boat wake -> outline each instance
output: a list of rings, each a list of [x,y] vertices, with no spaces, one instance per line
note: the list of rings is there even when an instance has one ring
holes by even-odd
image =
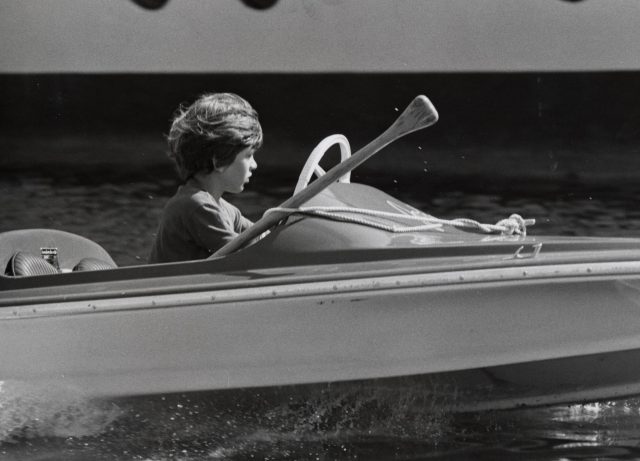
[[[253,456],[261,458],[310,459],[316,456],[342,458],[353,448],[354,441],[373,446],[370,441],[394,440],[399,441],[419,440],[430,447],[435,446],[447,431],[450,416],[436,407],[427,393],[417,387],[410,391],[361,384],[355,385],[326,386],[314,396],[291,395],[284,398],[250,390],[226,394],[221,398],[207,394],[194,397],[190,394],[157,396],[108,402],[90,401],[70,389],[55,389],[4,382],[1,389],[0,453],[8,459],[34,459],[45,454],[52,459],[98,459],[107,455],[113,459],[189,460],[212,459],[243,459]]]
[[[94,401],[86,397],[76,389],[45,384],[39,385],[17,381],[0,381],[0,444],[17,443],[21,440],[48,437],[85,437],[100,434],[119,417],[120,411],[116,406]]]
[[[255,388],[220,394],[209,393],[161,395],[104,402],[87,399],[75,390],[5,381],[0,387],[0,457],[7,460],[121,460],[178,461],[269,459],[368,459],[377,460],[430,458],[443,459],[482,452],[491,457],[517,457],[524,454],[550,460],[559,453],[587,455],[596,453],[616,459],[640,454],[632,445],[637,441],[637,416],[640,412],[640,402],[633,400],[541,408],[459,414],[449,412],[441,405],[442,397],[416,383],[401,388],[380,386],[377,382],[348,383],[323,386],[313,394],[298,394],[282,389],[275,393]],[[610,437],[628,437],[628,446],[613,448]]]

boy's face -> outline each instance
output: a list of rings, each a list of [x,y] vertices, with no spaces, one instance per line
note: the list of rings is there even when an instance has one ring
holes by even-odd
[[[237,154],[233,162],[226,166],[217,169],[218,177],[223,192],[238,193],[242,191],[249,180],[253,171],[257,168],[257,164],[254,158],[254,150],[249,147]]]

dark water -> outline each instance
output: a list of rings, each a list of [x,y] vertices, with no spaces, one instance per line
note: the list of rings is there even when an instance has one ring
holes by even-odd
[[[13,460],[268,460],[350,460],[505,459],[550,460],[640,459],[640,399],[546,408],[456,415],[444,413],[420,400],[420,392],[403,394],[364,392],[360,389],[322,396],[303,405],[283,405],[273,408],[218,408],[213,403],[192,402],[186,396],[154,400],[141,405],[95,403],[69,390],[42,389],[6,382],[0,387],[0,459]],[[83,235],[105,246],[120,266],[144,263],[163,204],[176,188],[171,174],[150,175],[143,180],[99,174],[58,176],[25,173],[0,179],[0,192],[3,197],[0,231],[36,227],[52,227]],[[634,184],[601,185],[497,183],[485,180],[457,184],[433,178],[377,178],[357,175],[352,180],[377,184],[382,189],[434,215],[445,218],[466,217],[492,223],[515,212],[538,221],[531,234],[640,236],[640,210],[637,205],[638,189]],[[242,194],[231,198],[250,217],[256,219],[266,207],[277,205],[291,193],[296,178],[266,173]]]

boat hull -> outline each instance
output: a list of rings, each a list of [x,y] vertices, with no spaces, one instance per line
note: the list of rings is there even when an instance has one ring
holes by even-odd
[[[454,399],[442,404],[460,411],[610,398],[639,393],[640,373],[633,368],[640,351],[640,264],[633,261],[614,262],[472,268],[447,272],[416,267],[407,273],[379,275],[360,264],[360,277],[334,265],[324,270],[341,274],[329,279],[303,282],[300,276],[280,277],[279,282],[260,286],[196,291],[191,293],[88,299],[63,303],[29,303],[2,309],[0,324],[0,350],[12,352],[1,356],[2,380],[47,383],[51,386],[75,389],[91,398],[114,399],[188,393],[198,394],[243,389],[253,392],[271,388],[275,394],[317,392],[329,383],[370,384],[389,386],[417,385],[437,396],[438,389]]]
[[[344,413],[346,407],[367,407],[363,402],[373,402],[377,410],[394,408],[404,415],[426,411],[430,414],[474,412],[545,406],[559,404],[571,404],[620,399],[640,394],[640,375],[637,364],[640,359],[640,349],[608,353],[448,372],[384,378],[278,386],[240,388],[111,397],[105,400],[111,405],[115,404],[121,413],[138,414],[146,408],[152,411],[160,406],[171,408],[202,409],[210,408],[212,414],[231,412],[238,414],[268,414],[275,409],[284,414],[293,410],[301,420],[313,419],[313,415],[299,412],[302,407],[309,413],[337,406]],[[343,418],[356,417],[366,420],[366,414],[354,415],[343,414]]]

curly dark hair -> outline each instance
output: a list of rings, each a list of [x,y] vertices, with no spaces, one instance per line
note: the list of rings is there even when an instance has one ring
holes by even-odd
[[[180,107],[173,119],[171,128],[167,138],[170,151],[169,156],[175,161],[178,173],[182,180],[186,180],[198,172],[210,172],[217,168],[232,164],[237,154],[249,147],[255,150],[261,148],[263,136],[257,113],[246,100],[233,93],[213,93],[203,95],[187,108]]]

